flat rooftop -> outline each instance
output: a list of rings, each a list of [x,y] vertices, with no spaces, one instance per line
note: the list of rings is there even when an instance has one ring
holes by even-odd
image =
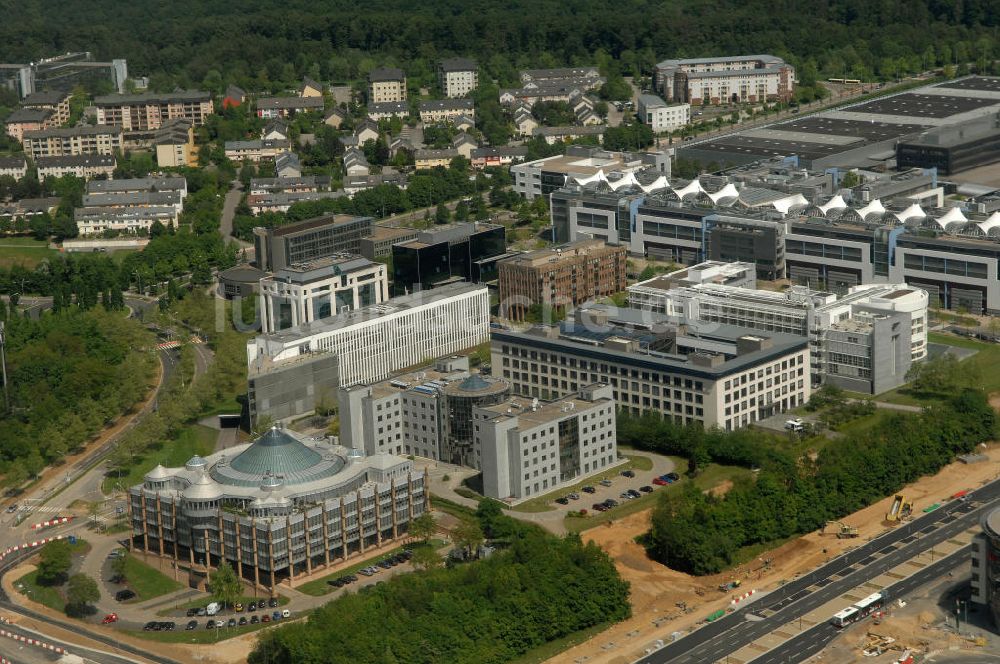
[[[291,264],[275,272],[275,277],[279,277],[284,273],[292,273],[300,275],[319,270],[331,271],[336,270],[345,273],[371,266],[376,263],[361,256],[354,254],[343,253]]]
[[[354,222],[370,221],[369,217],[360,217],[343,214],[337,214],[313,218],[275,228],[269,230],[273,237],[280,237],[332,225],[343,225]]]
[[[410,238],[415,237],[420,233],[420,229],[402,227],[398,228],[375,225],[369,238],[374,241],[390,241],[399,238]]]
[[[997,104],[999,100],[988,98],[980,98],[965,96],[954,96],[938,94],[925,94],[910,92],[871,101],[843,109],[852,112],[912,117],[945,118],[962,113]]]
[[[556,401],[539,401],[533,410],[533,399],[521,397],[514,397],[502,403],[482,408],[482,410],[491,412],[495,418],[518,417],[518,428],[522,429],[531,428],[566,418],[570,414],[588,410],[605,400],[590,401],[574,396],[568,396]]]
[[[813,134],[856,137],[872,142],[878,142],[917,132],[931,125],[913,123],[905,124],[876,121],[857,120],[834,118],[820,115],[789,121],[768,128],[774,131],[781,132],[798,132],[806,134]]]
[[[626,253],[624,246],[615,246],[609,245],[602,240],[595,240],[583,239],[560,245],[518,254],[513,254],[506,258],[505,262],[514,264],[538,267],[557,264],[562,261],[567,261],[582,256],[588,256],[598,252],[602,254],[616,252]]]
[[[744,155],[752,157],[769,157],[787,155],[797,155],[806,159],[815,159],[839,153],[856,146],[848,146],[832,144],[826,144],[802,140],[783,140],[775,138],[769,138],[749,136],[742,134],[736,134],[691,146],[695,149],[711,150],[718,152]],[[863,145],[860,138],[857,146]]]
[[[940,83],[933,87],[939,88],[976,91],[1000,92],[1000,78],[994,77],[971,76],[962,79]]]

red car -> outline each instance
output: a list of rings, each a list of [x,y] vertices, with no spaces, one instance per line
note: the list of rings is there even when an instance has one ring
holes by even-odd
[[[668,484],[668,482],[660,477],[657,477],[652,480],[652,484],[657,485],[663,486]]]
[[[118,621],[118,617],[116,613],[112,613],[105,616],[102,621],[102,624],[109,624],[114,623]]]

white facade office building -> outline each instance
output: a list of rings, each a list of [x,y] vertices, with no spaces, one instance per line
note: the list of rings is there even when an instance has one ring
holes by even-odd
[[[263,332],[268,334],[384,302],[388,299],[388,284],[385,264],[374,262],[357,255],[339,254],[307,262],[290,265],[261,280],[258,297]]]
[[[419,364],[429,358],[452,354],[489,341],[489,297],[487,287],[469,284],[454,284],[389,300],[385,302],[270,334],[263,334],[248,342],[247,353],[251,373],[262,371],[268,366],[317,354],[333,354],[337,359],[339,386],[382,380],[394,371]]]
[[[483,495],[500,500],[516,500],[544,493],[607,469],[617,463],[616,408],[612,387],[606,385],[587,385],[580,392],[549,403],[541,403],[536,399],[517,398],[497,405],[477,408],[473,411],[475,446],[482,453]]]

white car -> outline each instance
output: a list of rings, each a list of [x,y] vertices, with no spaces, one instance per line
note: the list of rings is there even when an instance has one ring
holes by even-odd
[[[791,431],[798,432],[802,431],[804,428],[804,424],[803,420],[797,418],[785,421],[784,428]]]
[[[290,610],[286,609],[283,609],[281,614],[283,618],[289,618],[291,614]]]

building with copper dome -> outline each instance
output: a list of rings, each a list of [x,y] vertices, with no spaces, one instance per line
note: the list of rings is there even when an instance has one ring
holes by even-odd
[[[129,508],[133,547],[171,559],[178,569],[188,569],[192,586],[200,585],[213,567],[227,561],[243,579],[269,589],[286,580],[293,585],[296,579],[407,533],[409,522],[428,509],[424,475],[414,474],[411,461],[391,454],[370,454],[316,440],[303,441],[289,431],[275,427],[252,441],[205,457],[194,456],[181,468],[156,467],[144,476],[143,483],[129,488]]]

